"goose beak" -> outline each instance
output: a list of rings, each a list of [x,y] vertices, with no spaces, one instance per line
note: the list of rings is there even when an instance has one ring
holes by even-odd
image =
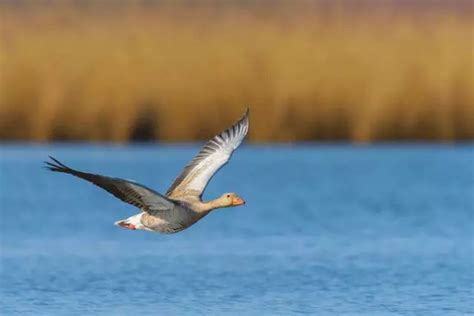
[[[235,206],[237,206],[245,204],[245,202],[242,198],[238,197],[235,197],[233,200],[233,201],[232,205]]]

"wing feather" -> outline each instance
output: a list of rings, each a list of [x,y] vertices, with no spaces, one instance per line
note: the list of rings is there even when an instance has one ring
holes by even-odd
[[[70,168],[66,166],[54,158],[50,156],[48,157],[54,162],[45,162],[46,168],[52,171],[70,174],[90,182],[110,193],[121,200],[137,207],[144,211],[157,210],[166,210],[170,209],[174,206],[173,202],[155,191],[140,184],[127,180],[83,172]]]
[[[206,143],[196,156],[187,164],[179,176],[175,180],[168,190],[166,195],[170,197],[176,197],[186,195],[191,195],[200,197],[208,183],[215,173],[227,163],[232,155],[233,151],[238,148],[247,134],[249,126],[249,112],[248,108],[242,118],[237,121],[234,125],[217,135]]]

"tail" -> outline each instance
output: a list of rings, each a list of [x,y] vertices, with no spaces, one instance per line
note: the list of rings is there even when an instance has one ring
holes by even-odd
[[[145,229],[145,227],[141,222],[141,217],[144,213],[140,213],[135,215],[134,215],[126,219],[120,220],[115,222],[114,225],[133,230],[140,229]]]
[[[126,219],[124,220],[120,220],[115,222],[114,225],[118,226],[132,230],[136,230],[136,227],[131,222]]]

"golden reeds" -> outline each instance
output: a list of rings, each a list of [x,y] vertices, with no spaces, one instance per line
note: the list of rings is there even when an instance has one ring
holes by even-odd
[[[203,139],[232,122],[248,105],[252,111],[251,140],[258,141],[347,140],[366,142],[382,140],[474,140],[473,19],[439,11],[410,13],[379,10],[354,12],[341,8],[323,10],[317,6],[300,6],[268,9],[241,7],[218,8],[154,7],[129,6],[122,8],[33,7],[20,9],[3,5],[0,27],[0,140],[100,140],[123,141],[152,138],[169,141]]]

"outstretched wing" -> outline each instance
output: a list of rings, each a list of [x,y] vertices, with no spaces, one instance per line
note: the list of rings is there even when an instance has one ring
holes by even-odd
[[[231,127],[209,140],[196,156],[187,164],[181,174],[175,180],[165,195],[170,197],[189,196],[196,196],[200,197],[208,183],[215,173],[228,162],[234,150],[240,145],[247,134],[249,126],[249,111],[248,108],[242,118]]]
[[[125,202],[135,206],[144,211],[155,210],[168,210],[174,207],[173,202],[153,190],[134,182],[118,178],[114,178],[78,171],[66,166],[54,158],[50,156],[48,157],[54,162],[45,162],[47,169],[57,172],[67,173],[90,182],[114,195],[116,197]]]

